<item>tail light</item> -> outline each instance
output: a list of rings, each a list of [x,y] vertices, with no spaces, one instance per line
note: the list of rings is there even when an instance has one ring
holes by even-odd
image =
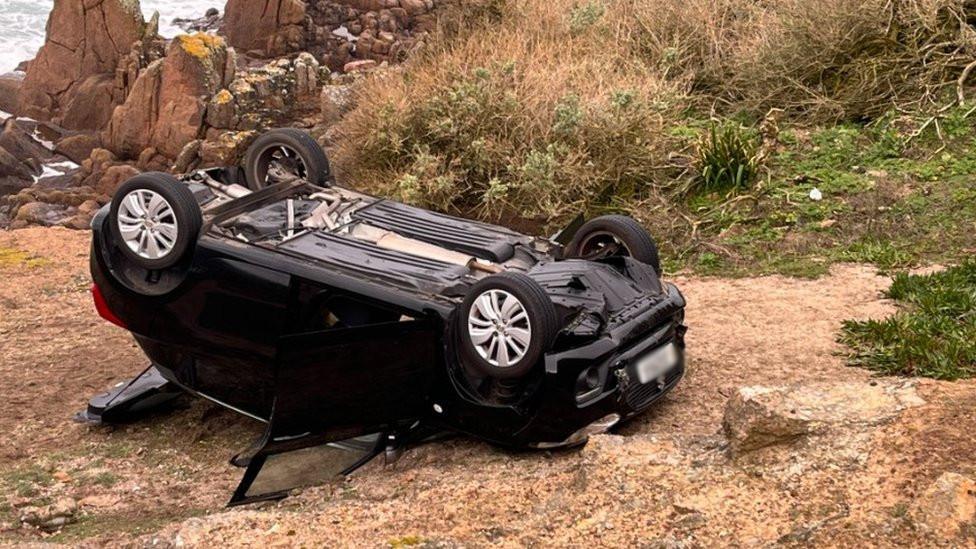
[[[93,283],[91,291],[96,310],[102,318],[122,328],[127,328],[124,322],[111,311],[98,285]]]

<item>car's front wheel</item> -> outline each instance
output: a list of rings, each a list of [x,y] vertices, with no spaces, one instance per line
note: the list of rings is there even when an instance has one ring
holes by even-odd
[[[202,216],[200,208],[193,194],[187,186],[172,176],[164,173],[150,172],[133,177],[119,187],[112,200],[109,218],[110,231],[117,246],[126,257],[138,266],[150,270],[160,270],[173,266],[182,260],[196,240],[202,225]]]
[[[528,276],[520,273],[502,273],[485,278],[473,285],[460,307],[457,319],[461,359],[465,365],[486,376],[497,379],[517,379],[527,375],[550,348],[558,331],[558,318],[554,305],[542,287]]]

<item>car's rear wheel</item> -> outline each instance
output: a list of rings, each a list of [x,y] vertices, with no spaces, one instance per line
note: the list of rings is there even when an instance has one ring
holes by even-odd
[[[608,215],[596,218],[584,224],[577,232],[565,250],[564,257],[593,260],[617,256],[626,256],[651,266],[660,277],[662,272],[658,248],[653,238],[635,219],[621,215]]]
[[[460,343],[460,357],[464,364],[482,375],[497,379],[518,379],[529,373],[552,345],[558,330],[558,319],[554,305],[542,287],[528,276],[518,273],[503,273],[485,278],[473,285],[460,307],[457,320]]]
[[[293,128],[283,128],[269,131],[260,136],[249,148],[245,156],[244,170],[248,187],[254,190],[292,179],[300,179],[319,186],[327,186],[331,175],[329,162],[323,149],[307,132]]]
[[[202,225],[202,216],[200,208],[191,190],[173,176],[163,173],[150,172],[133,177],[119,187],[113,198],[109,217],[110,231],[118,247],[127,258],[139,266],[149,270],[160,270],[173,266],[182,260],[196,240]]]

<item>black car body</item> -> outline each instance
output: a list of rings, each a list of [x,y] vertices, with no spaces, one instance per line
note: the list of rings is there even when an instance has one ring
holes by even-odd
[[[195,172],[181,179],[202,211],[202,228],[185,256],[167,269],[144,269],[122,252],[108,207],[94,218],[91,265],[96,303],[103,316],[131,331],[154,368],[142,378],[148,394],[165,384],[208,399],[269,425],[264,438],[238,462],[254,466],[266,456],[374,433],[394,437],[428,428],[461,432],[504,446],[542,448],[573,445],[645,410],[676,385],[684,372],[684,298],[675,286],[661,281],[655,268],[627,256],[610,256],[593,260],[564,258],[567,233],[556,239],[533,238],[499,227],[444,215],[332,186],[320,187],[296,178],[245,194],[234,185],[232,169]],[[542,287],[556,310],[557,333],[530,371],[516,379],[497,379],[467,367],[459,354],[459,306],[478,280],[505,271],[521,273]],[[295,222],[337,202],[342,214],[326,225]],[[106,415],[121,389],[102,399],[92,415]],[[649,357],[658,356],[656,370],[642,371]],[[237,500],[247,500],[247,486],[242,485]]]

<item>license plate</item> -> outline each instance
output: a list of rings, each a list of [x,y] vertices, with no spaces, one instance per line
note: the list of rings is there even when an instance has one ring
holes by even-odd
[[[636,366],[637,375],[641,384],[645,384],[663,377],[678,364],[679,358],[678,350],[672,342],[662,347],[661,347],[638,359]]]

